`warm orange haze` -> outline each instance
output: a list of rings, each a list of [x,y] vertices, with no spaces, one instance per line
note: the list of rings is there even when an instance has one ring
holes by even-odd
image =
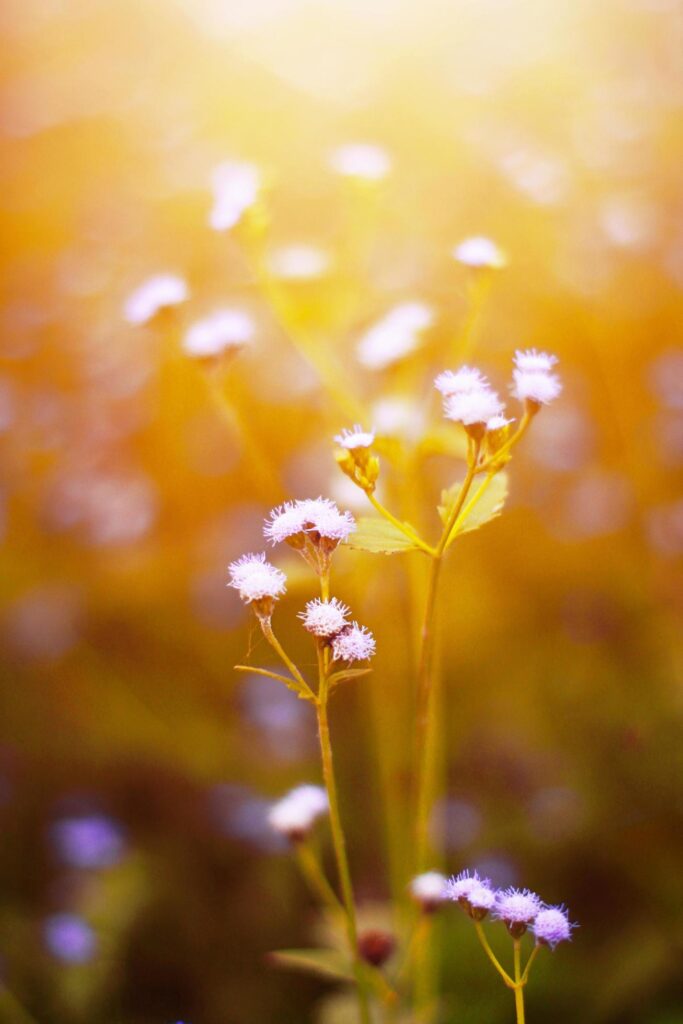
[[[2,676],[0,733],[0,1022],[31,1024],[682,1024],[683,470],[683,9],[672,0],[510,0],[257,0],[11,1],[2,12],[1,203],[3,226],[0,375],[0,499]]]

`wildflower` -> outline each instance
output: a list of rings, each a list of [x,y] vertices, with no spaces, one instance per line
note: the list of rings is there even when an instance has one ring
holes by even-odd
[[[301,841],[306,838],[316,820],[328,811],[329,806],[326,791],[319,786],[304,784],[292,790],[270,808],[268,815],[268,822],[272,829],[293,842]]]
[[[475,425],[484,425],[489,421],[503,414],[504,408],[496,392],[486,386],[467,392],[461,392],[450,395],[444,400],[444,414],[448,419],[461,423],[466,427],[471,427]]]
[[[343,429],[341,434],[335,436],[334,440],[342,447],[351,451],[361,448],[370,448],[374,444],[375,438],[374,432],[368,431],[364,431],[360,425],[355,425],[353,430]]]
[[[260,619],[267,619],[271,617],[275,601],[286,591],[286,575],[267,561],[265,553],[255,554],[249,553],[229,565],[230,581],[228,585],[238,590],[242,600],[253,608]]]
[[[212,174],[212,187],[214,195],[214,203],[209,218],[210,226],[217,231],[227,231],[234,227],[249,208],[255,204],[262,184],[260,170],[254,165],[246,162],[228,161],[218,166]]]
[[[127,297],[124,306],[124,316],[127,322],[134,325],[142,325],[148,323],[163,309],[177,305],[187,300],[189,296],[189,290],[186,282],[182,277],[169,273],[163,273],[152,276],[146,280]]]
[[[100,814],[93,814],[83,816],[67,817],[55,822],[51,829],[51,837],[60,856],[66,863],[78,868],[104,868],[113,865],[122,857],[125,847],[125,841],[121,829],[112,819]]]
[[[567,911],[561,906],[548,906],[541,909],[537,914],[532,926],[532,930],[535,935],[538,944],[547,945],[553,950],[559,942],[571,940],[571,929],[576,926],[570,923]]]
[[[445,891],[446,879],[440,872],[432,871],[415,876],[409,884],[409,890],[411,895],[425,913],[432,913],[438,909],[447,897]]]
[[[339,147],[330,155],[330,164],[333,170],[342,175],[373,181],[378,181],[384,178],[389,174],[392,164],[389,154],[379,146],[367,143],[350,143]]]
[[[225,309],[215,312],[193,324],[186,333],[182,345],[186,355],[198,358],[216,358],[230,351],[238,351],[251,341],[254,331],[253,321],[245,312],[233,309]]]
[[[278,249],[271,253],[268,261],[269,269],[273,276],[286,280],[303,281],[321,278],[330,270],[331,264],[330,255],[322,249],[306,244],[292,244]]]
[[[384,369],[409,355],[419,347],[420,343],[419,331],[426,329],[434,322],[434,315],[432,309],[424,303],[414,301],[400,304],[390,311],[363,335],[357,345],[357,354],[359,362],[367,369],[379,371]]]
[[[476,871],[472,872],[466,870],[447,882],[445,888],[446,897],[458,902],[473,920],[482,920],[495,905],[496,901],[496,892],[492,888],[488,879],[482,879]]]
[[[305,527],[308,535],[316,544],[320,544],[324,549],[332,551],[340,542],[344,542],[356,527],[354,518],[349,511],[341,512],[334,501],[320,497],[316,499],[308,499],[297,503],[303,514]]]
[[[334,454],[339,466],[345,474],[367,493],[373,491],[379,474],[379,460],[371,451],[375,438],[374,432],[363,430],[361,426],[357,425],[351,430],[345,429],[334,439],[341,449]]]
[[[97,940],[93,930],[82,917],[71,913],[57,913],[47,918],[44,924],[43,931],[44,940],[50,952],[58,959],[71,964],[81,964],[90,960],[97,950]]]
[[[347,625],[348,607],[336,599],[327,600],[315,599],[308,602],[304,611],[298,615],[302,620],[305,628],[314,635],[321,638],[329,638],[335,636]]]
[[[504,267],[507,263],[507,256],[493,241],[483,236],[473,236],[464,240],[453,249],[453,256],[457,261],[473,268],[499,269]]]
[[[305,541],[304,523],[305,519],[301,502],[287,502],[276,508],[270,513],[270,520],[265,523],[264,534],[273,544],[285,541],[295,548],[303,548]]]
[[[520,937],[526,932],[527,928],[534,920],[542,907],[542,902],[536,894],[526,889],[510,888],[498,893],[494,910],[494,916],[505,923],[511,935],[516,938]]]
[[[517,351],[515,355],[515,368],[513,372],[513,378],[514,384],[512,390],[513,396],[529,405],[532,411],[538,411],[539,406],[548,404],[560,395],[563,386],[558,376],[550,371],[557,361],[557,357],[544,353],[540,353],[534,350]]]
[[[377,929],[370,929],[361,933],[358,937],[358,952],[363,960],[375,967],[381,967],[390,957],[394,951],[396,946],[395,938],[391,933]]]
[[[503,430],[514,422],[513,418],[508,419],[503,414],[498,414],[487,421],[486,426],[487,432],[493,432]]]
[[[438,375],[434,382],[435,387],[445,398],[455,394],[476,392],[489,386],[485,376],[476,368],[464,366],[457,371],[447,370]]]
[[[350,662],[367,660],[374,655],[376,646],[372,633],[365,626],[360,626],[355,621],[350,625],[346,625],[334,638],[332,642],[333,660]]]
[[[340,542],[344,541],[355,528],[355,521],[350,511],[341,512],[333,501],[321,497],[317,499],[309,499],[286,503],[272,512],[264,527],[264,535],[274,543],[286,542],[300,553],[319,575],[323,575],[329,567],[329,558]]]

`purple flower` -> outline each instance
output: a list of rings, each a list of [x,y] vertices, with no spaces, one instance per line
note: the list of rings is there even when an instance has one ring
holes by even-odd
[[[113,820],[103,815],[92,815],[62,818],[51,827],[51,837],[60,856],[65,863],[77,868],[102,868],[110,866],[120,860],[124,850],[124,838],[120,828]]]
[[[494,916],[505,923],[510,933],[514,938],[518,938],[526,932],[527,928],[535,919],[543,905],[541,899],[534,893],[527,889],[510,888],[497,893]]]
[[[59,913],[46,918],[43,929],[44,940],[50,952],[57,958],[67,963],[74,964],[86,963],[96,951],[97,941],[92,928],[78,915],[67,913]]]
[[[459,903],[468,914],[475,920],[482,920],[496,904],[496,892],[491,886],[488,879],[482,879],[476,871],[465,870],[446,883],[445,892],[447,897]]]
[[[532,926],[538,944],[547,945],[553,950],[559,942],[570,940],[572,928],[576,926],[570,922],[566,909],[561,906],[548,906],[542,908],[537,914]]]

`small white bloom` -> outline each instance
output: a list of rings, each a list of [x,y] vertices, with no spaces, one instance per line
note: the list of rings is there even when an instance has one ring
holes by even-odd
[[[364,431],[361,426],[355,425],[352,430],[344,429],[341,434],[335,436],[334,441],[342,447],[348,450],[352,450],[362,448],[371,448],[375,441],[375,436],[374,432]]]
[[[317,599],[312,600],[307,603],[305,611],[299,614],[305,628],[316,637],[328,638],[337,634],[346,626],[349,610],[347,606],[340,602],[335,597],[328,601]]]
[[[124,304],[124,317],[130,324],[139,325],[147,323],[162,309],[177,305],[187,300],[189,296],[189,291],[186,281],[177,275],[167,273],[151,276],[129,295]]]
[[[376,431],[380,436],[399,437],[411,442],[417,440],[422,434],[425,428],[424,414],[421,408],[406,398],[396,396],[382,399],[375,404],[372,411]]]
[[[228,585],[238,590],[243,601],[248,604],[268,598],[274,600],[278,598],[286,591],[286,577],[284,573],[267,561],[265,553],[259,554],[247,554],[229,565],[230,580]]]
[[[268,815],[268,822],[274,830],[292,840],[303,839],[310,830],[315,821],[328,811],[329,804],[326,792],[320,787],[312,785],[302,785],[292,790],[270,808]]]
[[[514,384],[512,390],[513,396],[521,401],[529,400],[541,404],[548,404],[558,397],[562,390],[562,385],[558,375],[539,370],[530,370],[514,369],[513,374]]]
[[[302,512],[305,528],[309,532],[318,534],[322,537],[340,542],[345,541],[356,528],[355,520],[351,513],[347,511],[341,512],[333,501],[323,498],[302,500],[296,504]]]
[[[331,256],[325,251],[312,245],[302,244],[292,244],[275,250],[270,255],[268,261],[269,271],[276,277],[286,280],[301,281],[318,279],[328,273],[331,267]]]
[[[342,175],[376,181],[382,179],[388,175],[391,170],[392,162],[388,153],[377,145],[366,143],[350,143],[339,147],[331,154],[330,165],[336,172]]]
[[[216,231],[227,231],[234,227],[245,213],[256,201],[261,184],[261,173],[258,167],[250,163],[234,161],[227,161],[216,168],[212,175],[212,185],[214,196],[214,204],[209,217],[210,226]]]
[[[357,354],[359,362],[368,369],[380,371],[406,357],[416,350],[421,343],[419,332],[431,326],[434,320],[434,313],[430,307],[420,302],[407,302],[399,305],[390,311],[368,330],[360,339],[357,346]]]
[[[270,518],[264,525],[264,536],[274,544],[282,542],[303,533],[305,519],[303,510],[300,502],[287,502],[271,511]]]
[[[251,341],[254,333],[254,323],[250,316],[240,310],[232,309],[224,309],[215,312],[193,324],[186,333],[182,345],[185,352],[192,357],[203,358],[217,357],[229,351],[237,351]]]
[[[332,641],[333,660],[350,662],[366,660],[374,656],[376,645],[371,632],[354,621],[351,625],[347,625]]]
[[[466,393],[480,390],[489,386],[486,377],[475,367],[463,366],[457,371],[447,370],[438,375],[434,382],[435,388],[446,397],[458,393]]]
[[[516,350],[514,358],[515,365],[518,370],[526,372],[550,372],[558,362],[558,358],[554,355],[547,353],[539,352],[535,349],[527,350]]]
[[[488,420],[486,423],[486,430],[490,432],[503,429],[505,427],[511,425],[515,420],[511,418],[507,418],[503,415],[496,415]]]
[[[460,262],[470,267],[499,269],[507,265],[507,258],[504,252],[491,240],[482,236],[473,236],[462,241],[453,251],[453,257]]]
[[[487,422],[503,414],[504,408],[496,392],[488,388],[481,388],[470,392],[455,393],[447,397],[444,402],[444,414],[448,419],[461,423],[465,426]]]
[[[414,877],[409,884],[409,892],[415,900],[427,908],[435,908],[446,899],[445,887],[447,879],[440,872],[430,871]]]

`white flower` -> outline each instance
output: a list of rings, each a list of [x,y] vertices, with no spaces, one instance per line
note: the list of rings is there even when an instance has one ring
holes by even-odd
[[[396,396],[382,399],[375,404],[372,411],[375,428],[378,434],[391,437],[399,437],[409,441],[414,441],[420,437],[425,427],[424,416],[422,410],[408,399]]]
[[[514,358],[515,365],[518,370],[526,372],[550,372],[558,362],[558,358],[554,355],[547,353],[539,352],[535,349],[527,350],[516,350]]]
[[[268,822],[274,830],[292,840],[302,840],[310,830],[316,819],[328,812],[329,805],[326,791],[320,787],[312,785],[302,785],[292,790],[270,808],[268,815]]]
[[[513,423],[514,419],[505,417],[504,415],[497,415],[490,418],[486,423],[486,430],[490,432],[503,429]]]
[[[251,341],[254,333],[254,323],[250,316],[240,310],[232,309],[224,309],[215,312],[193,324],[186,333],[182,345],[186,354],[199,358],[217,357],[226,352],[239,350]]]
[[[420,302],[407,302],[399,305],[385,315],[362,336],[357,345],[357,354],[359,362],[368,369],[380,371],[409,355],[419,347],[421,340],[418,332],[430,326],[434,320],[434,314],[430,307]]]
[[[446,883],[445,876],[438,872],[430,871],[414,877],[409,884],[409,890],[412,897],[426,909],[434,909],[446,899],[445,887]]]
[[[453,257],[458,261],[470,267],[499,269],[505,266],[507,262],[507,258],[504,252],[491,240],[482,236],[473,236],[462,241],[453,251]]]
[[[230,580],[228,585],[238,590],[243,601],[249,604],[267,598],[276,601],[286,590],[286,578],[284,573],[267,561],[265,553],[255,554],[249,553],[229,565]]]
[[[330,155],[330,165],[336,172],[345,176],[361,178],[374,181],[381,180],[389,174],[392,164],[389,154],[379,146],[367,143],[350,143],[339,147]]]
[[[376,644],[371,632],[354,621],[351,625],[347,625],[332,641],[333,660],[350,662],[366,660],[373,656],[375,652]]]
[[[467,426],[481,423],[485,423],[503,414],[504,408],[497,394],[489,388],[485,387],[477,390],[452,394],[444,400],[444,415],[449,419]]]
[[[175,274],[163,273],[150,277],[145,281],[127,297],[124,306],[124,317],[130,324],[141,325],[150,321],[161,309],[177,305],[187,300],[189,296],[189,291],[186,281]]]
[[[352,450],[362,448],[371,448],[375,441],[375,436],[374,432],[364,431],[361,426],[355,425],[352,430],[344,429],[341,434],[335,436],[334,441],[342,447],[348,450]]]
[[[307,603],[305,611],[299,614],[305,628],[316,637],[328,638],[337,634],[347,625],[348,607],[333,597],[330,601],[318,599],[311,600]]]
[[[300,502],[287,502],[271,511],[270,518],[264,525],[264,534],[273,544],[283,542],[304,532],[304,513]]]
[[[514,385],[512,389],[512,395],[521,401],[530,400],[539,404],[548,404],[558,397],[562,390],[562,385],[559,376],[542,371],[530,371],[515,369],[513,373]]]
[[[270,254],[268,261],[269,270],[275,277],[287,280],[310,280],[322,277],[329,272],[331,265],[331,259],[329,253],[319,248],[305,244],[293,244],[277,249]]]
[[[457,371],[447,370],[438,375],[434,382],[435,388],[446,397],[458,393],[478,391],[488,386],[488,382],[485,376],[475,367],[463,366]]]
[[[306,530],[325,538],[339,542],[345,541],[356,528],[355,520],[351,513],[347,511],[341,512],[333,501],[322,498],[300,501],[295,504],[301,509]]]
[[[216,167],[212,175],[212,185],[214,196],[214,204],[209,217],[210,226],[216,231],[228,231],[237,224],[246,210],[256,202],[261,184],[261,173],[258,167],[250,163],[234,161],[228,161]]]

